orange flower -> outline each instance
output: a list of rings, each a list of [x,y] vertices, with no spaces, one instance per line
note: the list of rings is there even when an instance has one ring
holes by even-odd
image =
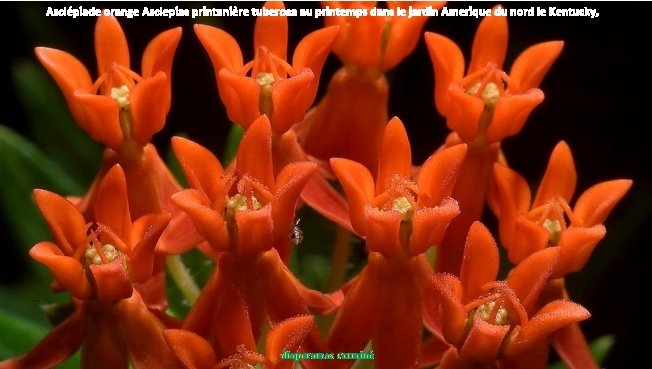
[[[570,208],[569,203],[575,190],[577,176],[571,152],[567,144],[562,141],[553,150],[546,170],[533,202],[527,182],[516,172],[500,164],[495,164],[494,171],[496,186],[495,203],[500,222],[500,238],[508,253],[509,259],[514,263],[519,263],[529,255],[548,246],[559,246],[561,250],[560,259],[553,273],[554,279],[582,269],[599,241],[604,237],[606,230],[602,224],[614,207],[631,187],[632,181],[623,179],[603,182],[591,187],[578,198],[574,209]]]
[[[340,352],[355,352],[363,349],[369,340],[373,341],[376,367],[380,369],[394,369],[415,368],[422,337],[422,321],[421,300],[432,271],[423,253],[430,247],[439,243],[450,220],[458,214],[457,203],[449,197],[456,178],[456,173],[465,155],[466,145],[460,145],[440,152],[430,157],[423,166],[416,182],[412,180],[410,145],[404,127],[397,117],[388,123],[383,141],[376,182],[364,165],[345,159],[332,159],[331,164],[347,195],[353,228],[365,238],[369,256],[368,264],[351,285],[334,323],[329,339],[330,349]]]
[[[325,18],[326,26],[337,25],[341,26],[341,31],[332,51],[340,58],[345,65],[363,70],[375,70],[377,74],[391,69],[412,52],[416,46],[419,39],[421,30],[428,19],[426,16],[405,17],[396,15],[397,7],[423,9],[430,7],[434,9],[440,9],[446,2],[419,2],[387,1],[387,9],[394,11],[394,16],[372,16],[370,13],[373,8],[377,7],[377,3],[372,1],[323,1],[323,7],[346,9],[367,9],[367,16],[358,17],[350,16],[329,16]]]
[[[214,350],[206,340],[192,332],[181,330],[168,330],[163,333],[169,345],[175,352],[180,361],[189,369],[194,368],[203,369],[251,368],[261,363],[265,369],[293,369],[295,362],[292,358],[282,358],[284,352],[296,353],[314,326],[314,322],[312,316],[298,316],[284,321],[272,328],[265,340],[265,356],[261,355],[257,352],[247,350],[244,346],[240,346],[237,353],[218,362]]]
[[[43,190],[34,190],[36,201],[50,228],[55,242],[40,242],[29,251],[32,257],[47,266],[54,276],[56,288],[71,292],[75,306],[74,313],[45,337],[32,351],[21,357],[0,363],[0,367],[25,368],[50,368],[64,360],[82,346],[82,368],[96,367],[127,368],[130,361],[135,368],[164,367],[175,367],[173,353],[165,347],[162,334],[165,325],[149,310],[138,291],[152,276],[155,244],[171,218],[169,214],[148,214],[132,222],[127,201],[126,179],[120,166],[114,166],[99,185],[95,207],[95,220],[87,224],[77,208],[67,200],[53,193]]]
[[[181,28],[172,29],[160,34],[150,42],[143,55],[141,76],[130,69],[130,58],[126,38],[117,20],[113,17],[98,17],[95,33],[95,43],[99,78],[93,83],[87,70],[79,60],[64,51],[42,47],[36,48],[36,55],[55,80],[63,92],[75,120],[92,138],[117,151],[134,149],[146,145],[154,134],[162,129],[170,106],[171,94],[171,65],[175,50],[181,36]]]
[[[237,352],[237,346],[244,345],[249,351],[255,351],[255,342],[265,321],[276,323],[293,316],[309,313],[308,305],[323,313],[334,309],[341,298],[338,294],[328,297],[304,287],[292,274],[282,260],[288,257],[290,242],[290,232],[294,224],[294,213],[299,193],[316,169],[315,163],[301,162],[288,165],[274,178],[272,170],[271,140],[272,134],[269,120],[262,115],[248,129],[240,144],[235,166],[229,171],[224,171],[216,158],[206,149],[185,139],[173,138],[173,146],[192,189],[183,191],[173,196],[173,200],[193,220],[198,232],[209,242],[218,265],[215,273],[205,287],[186,320],[184,327],[205,337],[212,337],[224,358]],[[308,338],[311,344],[320,341],[316,331]]]
[[[195,32],[208,53],[214,68],[219,92],[230,120],[247,128],[262,114],[266,114],[270,119],[274,133],[283,134],[294,124],[302,121],[306,111],[312,104],[317,92],[321,70],[338,32],[338,27],[330,27],[316,31],[303,38],[296,48],[291,64],[287,62],[287,44],[288,24],[286,16],[262,16],[257,19],[254,34],[255,59],[244,65],[242,53],[236,40],[226,32],[214,27],[195,24]],[[268,9],[283,9],[283,2],[269,2],[263,6]]]
[[[550,335],[562,327],[587,319],[590,315],[586,309],[568,300],[557,300],[539,308],[539,295],[549,279],[560,254],[559,248],[555,247],[539,251],[533,254],[512,270],[504,282],[495,281],[499,265],[498,249],[489,231],[480,222],[474,222],[469,231],[459,278],[448,274],[436,274],[432,280],[436,296],[426,308],[426,323],[435,335],[442,338],[452,346],[443,356],[439,368],[462,368],[493,367],[498,360],[498,367],[545,368],[548,357]]]
[[[540,43],[529,48],[516,59],[509,75],[501,70],[507,48],[507,17],[499,16],[488,16],[480,23],[474,40],[471,59],[466,74],[463,54],[457,45],[449,39],[435,33],[426,32],[425,37],[432,61],[435,75],[435,103],[439,112],[447,118],[447,126],[466,142],[478,141],[491,143],[500,141],[519,132],[530,113],[544,98],[543,92],[537,88],[547,72],[562,50],[563,42],[559,41]]]

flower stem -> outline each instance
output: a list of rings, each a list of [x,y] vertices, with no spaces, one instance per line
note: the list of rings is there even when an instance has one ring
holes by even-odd
[[[192,305],[197,300],[200,290],[186,268],[182,260],[180,255],[166,257],[166,264],[172,278],[186,300]]]
[[[332,266],[328,286],[328,290],[331,291],[338,289],[344,282],[351,244],[351,232],[340,226],[336,226],[335,241],[332,256]]]

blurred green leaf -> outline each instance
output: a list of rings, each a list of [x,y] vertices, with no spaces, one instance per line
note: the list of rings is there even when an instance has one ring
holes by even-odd
[[[92,180],[100,164],[101,156],[101,146],[90,139],[73,121],[64,98],[58,88],[42,67],[31,60],[19,60],[13,64],[12,75],[18,97],[27,115],[27,121],[31,137],[36,145],[48,154],[49,158],[59,163],[66,172],[70,174],[80,183],[89,184]]]
[[[0,125],[0,176],[3,180],[3,184],[0,188],[0,210],[8,223],[16,233],[16,238],[25,250],[37,242],[49,238],[46,226],[32,199],[31,191],[35,188],[44,188],[65,195],[82,193],[83,187],[61,169],[59,165],[54,162],[36,146],[5,126]]]
[[[593,356],[598,364],[602,363],[610,351],[613,346],[615,342],[614,336],[610,335],[606,335],[595,340],[590,344],[590,348]],[[567,369],[567,367],[562,361],[551,364],[547,369]]]
[[[232,161],[235,156],[236,156],[240,141],[244,133],[244,129],[240,125],[236,124],[232,124],[232,126],[227,137],[224,153],[222,157],[222,164],[226,166]]]
[[[36,345],[48,332],[48,328],[34,323],[0,309],[0,327],[2,327],[2,335],[0,335],[0,360],[21,355]],[[80,359],[79,352],[65,362],[57,366],[56,368],[71,369],[80,367]]]

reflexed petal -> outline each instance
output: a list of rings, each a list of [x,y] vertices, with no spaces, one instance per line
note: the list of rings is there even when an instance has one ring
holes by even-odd
[[[211,324],[213,328],[213,333],[217,338],[217,343],[221,349],[222,356],[227,357],[236,354],[238,345],[244,345],[247,350],[256,351],[256,343],[252,331],[252,327],[250,321],[248,306],[241,292],[237,290],[235,286],[225,283],[220,286],[217,298],[214,302],[215,310],[213,311]]]
[[[217,76],[219,95],[226,108],[229,119],[234,123],[241,125],[246,129],[250,126],[253,121],[260,116],[259,107],[259,101],[260,87],[254,78],[240,76],[233,73],[226,69],[222,69]]]
[[[578,323],[572,323],[554,332],[553,338],[553,344],[557,353],[566,365],[571,369],[598,369],[599,367],[592,354]]]
[[[553,269],[559,258],[560,251],[558,247],[550,247],[537,252],[526,258],[513,269],[509,274],[506,281],[528,313],[530,313],[542,289],[549,279]]]
[[[457,348],[452,347],[445,352],[440,364],[436,369],[468,369],[470,365],[474,364],[466,360],[465,360],[460,357]]]
[[[296,72],[305,68],[309,68],[315,76],[312,81],[305,97],[306,101],[309,101],[308,105],[311,105],[316,96],[322,68],[328,55],[330,52],[339,33],[339,27],[331,26],[313,32],[304,37],[299,43],[295,49],[292,60],[292,65]]]
[[[214,68],[216,77],[222,68],[226,68],[233,73],[239,73],[243,65],[243,57],[239,46],[236,40],[230,35],[220,29],[206,25],[196,24],[194,27],[195,32],[200,41],[208,53]]]
[[[376,177],[376,194],[379,194],[388,189],[393,177],[396,175],[407,178],[411,178],[412,170],[411,148],[407,133],[403,124],[398,117],[393,117],[386,126],[382,143],[378,165],[378,169]]]
[[[544,97],[543,92],[537,89],[532,89],[521,95],[501,96],[496,103],[493,118],[487,130],[487,140],[490,142],[497,142],[507,137],[517,134],[521,129],[532,110],[543,101]]]
[[[134,222],[131,230],[130,243],[133,247],[133,252],[129,260],[129,273],[133,281],[137,283],[145,283],[152,275],[154,260],[154,251],[158,241],[165,228],[170,222],[170,214],[150,214],[141,217]]]
[[[419,192],[417,206],[428,207],[438,206],[446,197],[451,196],[457,177],[460,168],[464,160],[467,150],[466,144],[460,144],[440,151],[429,157],[423,165],[421,169],[417,180]]]
[[[533,45],[520,54],[512,66],[510,74],[510,83],[508,90],[514,93],[522,93],[532,88],[538,88],[541,82],[552,65],[560,54],[563,48],[563,41],[550,41]]]
[[[550,238],[550,233],[540,225],[520,215],[515,221],[513,235],[509,240],[504,241],[505,246],[508,250],[509,260],[517,265],[524,259],[534,253],[544,248],[548,245]]]
[[[74,98],[78,107],[83,113],[84,119],[78,122],[81,128],[89,134],[94,139],[115,150],[120,150],[123,142],[123,134],[121,129],[119,119],[119,108],[116,102],[111,98],[107,96],[97,95],[93,95],[79,89],[74,92]]]
[[[102,76],[110,72],[114,64],[120,65],[130,69],[130,61],[128,44],[124,33],[117,19],[112,16],[100,16],[97,21],[95,29],[95,49],[98,68],[98,75]],[[108,95],[111,87],[118,87],[118,81],[113,81],[107,80],[103,85],[103,94]]]
[[[47,266],[53,275],[55,280],[70,292],[75,297],[83,300],[91,298],[91,290],[86,275],[85,271],[79,260],[62,254],[60,249],[54,244],[50,242],[41,242],[30,249],[29,253],[32,258]]]
[[[167,329],[163,333],[165,340],[169,346],[174,352],[179,360],[185,365],[187,369],[211,369],[217,362],[213,349],[206,340],[194,333],[185,330],[177,329]]]
[[[288,21],[286,16],[259,16],[256,20],[254,32],[254,50],[258,50],[259,46],[264,46],[271,52],[282,59],[287,60],[288,26]],[[285,9],[283,2],[273,1],[268,1],[262,6],[267,9]]]
[[[547,304],[526,324],[515,334],[510,335],[510,341],[505,349],[508,356],[517,354],[532,347],[540,342],[555,331],[563,327],[589,318],[591,314],[583,307],[570,301],[564,300],[557,300]]]
[[[248,175],[259,181],[269,189],[274,188],[273,164],[271,154],[271,147],[272,133],[270,123],[266,116],[261,116],[254,121],[245,133],[239,145],[236,164],[239,175]]]
[[[590,226],[604,222],[609,214],[630,188],[632,184],[632,180],[622,179],[598,183],[584,192],[577,201],[574,210],[574,218],[581,224],[572,224],[579,226]]]
[[[498,273],[499,263],[499,256],[496,243],[489,230],[480,222],[476,221],[471,226],[466,242],[462,264],[459,278],[463,286],[465,297],[464,302],[467,302],[474,298],[481,296],[482,292],[482,287],[489,282],[495,281]]]
[[[168,91],[169,77],[163,72],[158,72],[154,77],[146,79],[135,86],[130,94],[130,106],[133,118],[132,131],[132,135],[134,140],[141,145],[146,145],[151,139],[153,135],[161,130],[164,126],[169,107],[164,101],[168,100],[169,90]]]
[[[463,139],[468,142],[472,141],[478,133],[478,126],[482,113],[485,108],[485,104],[483,100],[475,96],[470,95],[466,93],[461,85],[453,82],[448,90],[449,96],[449,100],[446,123],[449,129],[457,133]]]
[[[463,337],[467,320],[467,315],[462,304],[463,292],[461,283],[457,278],[452,275],[446,274],[435,274],[432,278],[432,285],[440,298],[440,306],[439,317],[434,321],[440,321],[442,326],[442,333],[447,342],[454,344],[458,344]]]
[[[127,182],[123,171],[121,165],[114,165],[103,178],[98,188],[95,202],[94,217],[96,221],[108,227],[121,239],[125,241],[129,240],[130,229],[132,225],[127,192]]]
[[[481,69],[486,67],[488,63],[493,63],[501,70],[507,50],[508,34],[507,17],[501,16],[488,16],[483,18],[477,30],[473,43],[472,52],[467,75],[469,75]]]
[[[464,72],[464,57],[461,50],[453,41],[435,33],[425,32],[425,41],[432,61],[435,77],[435,104],[439,113],[443,116],[448,117],[450,101],[449,88],[451,84],[462,79]]]
[[[206,202],[207,199],[195,190],[184,190],[172,196],[172,201],[188,215],[192,220],[198,232],[209,242],[211,246],[217,250],[227,250],[229,243],[229,236],[226,224],[220,212],[213,210]]]
[[[348,199],[351,223],[356,232],[362,236],[366,236],[366,222],[365,207],[374,196],[374,181],[368,169],[361,164],[347,159],[334,158],[330,160],[332,169],[338,178],[344,189]]]
[[[423,342],[421,346],[421,351],[419,359],[419,367],[431,367],[440,363],[443,356],[446,352],[451,346],[447,343],[438,337],[434,336],[430,337]]]
[[[16,358],[3,361],[0,361],[0,367],[5,369],[14,368],[51,368],[55,367],[74,354],[80,347],[85,331],[85,316],[86,310],[82,307],[76,307],[72,315],[55,327],[33,348],[28,353]]]
[[[577,180],[577,176],[573,158],[569,147],[564,141],[560,141],[555,147],[551,155],[544,175],[531,208],[535,208],[545,204],[548,200],[553,199],[558,196],[569,202],[575,190]]]
[[[473,318],[473,323],[461,349],[461,356],[483,363],[489,363],[495,361],[498,357],[502,342],[506,335],[510,329],[510,325],[494,325],[483,320],[476,314]]]
[[[33,195],[40,210],[48,224],[51,233],[57,245],[65,255],[72,256],[79,247],[85,247],[87,244],[86,227],[86,223],[82,215],[73,204],[64,198],[54,193],[45,190],[35,189]]]
[[[209,150],[198,144],[190,140],[180,137],[172,137],[172,146],[186,177],[191,187],[200,191],[206,195],[214,203],[218,194],[224,194],[226,190],[222,188],[222,183],[218,180],[223,174],[223,167],[219,161]]]
[[[99,302],[105,304],[113,303],[132,295],[133,288],[126,271],[124,257],[125,256],[121,255],[109,263],[100,265],[90,264],[88,267],[94,279],[96,288],[96,297]]]
[[[306,113],[313,101],[308,99],[310,92],[310,85],[314,82],[315,76],[312,71],[305,69],[302,72],[293,77],[275,82],[272,88],[271,96],[273,105],[272,124],[274,132],[281,135],[291,128],[292,125],[302,122]]]
[[[342,195],[333,188],[324,176],[317,172],[306,184],[301,194],[301,199],[309,206],[327,219],[348,230],[353,233],[356,233],[353,229],[349,215],[348,204]]]
[[[402,216],[399,212],[391,210],[386,211],[368,205],[365,207],[366,227],[366,232],[365,237],[366,243],[366,247],[369,251],[381,253],[384,257],[389,258],[400,256],[403,250],[400,238],[400,229]]]
[[[86,330],[81,352],[81,369],[103,369],[124,368],[128,368],[128,350],[126,342],[120,336],[117,328],[121,325],[119,321],[120,314],[101,314],[106,311],[98,310],[88,312],[85,322]]]
[[[77,88],[86,91],[91,91],[93,83],[88,71],[80,61],[73,56],[61,50],[42,47],[37,47],[35,51],[37,57],[53,78],[63,93],[75,121],[79,124],[84,121],[84,113],[77,104],[76,100],[72,94]]]
[[[560,278],[565,276],[570,273],[579,271],[583,269],[598,242],[603,239],[606,233],[605,227],[601,224],[588,228],[571,227],[562,232],[558,245],[560,248],[560,257],[553,273],[552,278]]]
[[[417,255],[423,253],[430,247],[440,243],[452,219],[460,213],[459,207],[456,201],[451,198],[447,198],[442,201],[440,206],[419,208],[415,213],[413,219],[413,227],[409,247],[411,255]]]

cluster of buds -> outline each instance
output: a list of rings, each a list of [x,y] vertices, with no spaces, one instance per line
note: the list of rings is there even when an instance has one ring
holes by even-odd
[[[590,317],[589,310],[571,301],[563,278],[582,269],[606,232],[603,222],[632,185],[629,179],[601,182],[588,189],[570,206],[578,178],[570,148],[562,141],[555,147],[534,198],[525,178],[507,165],[500,141],[519,132],[544,95],[538,87],[563,48],[562,41],[545,42],[528,48],[516,59],[509,74],[501,67],[508,48],[506,16],[487,16],[478,27],[468,68],[460,48],[447,37],[426,31],[424,38],[433,64],[435,105],[451,132],[442,145],[422,163],[413,164],[409,137],[399,117],[388,119],[389,82],[384,75],[417,47],[427,17],[326,17],[326,26],[305,36],[295,48],[291,62],[287,57],[288,19],[282,16],[260,16],[254,28],[254,59],[245,63],[238,40],[220,28],[198,24],[193,28],[213,64],[219,94],[230,120],[245,130],[233,162],[223,166],[212,152],[187,138],[175,137],[171,143],[190,188],[182,188],[149,140],[163,128],[172,100],[171,65],[182,31],[179,27],[160,34],[145,48],[140,75],[131,69],[126,38],[116,18],[101,16],[94,32],[99,77],[94,82],[80,60],[63,51],[38,46],[35,54],[60,87],[78,126],[106,147],[96,179],[82,198],[68,198],[43,190],[34,190],[35,200],[52,233],[52,240],[35,244],[29,254],[52,271],[54,290],[68,292],[75,309],[30,352],[0,362],[0,368],[51,368],[80,349],[83,368],[295,368],[295,357],[303,368],[351,368],[359,360],[372,360],[377,369],[456,368],[545,368],[552,347],[571,369],[597,368],[578,323]],[[367,261],[356,276],[328,292],[306,288],[289,266],[291,251],[303,238],[296,215],[299,206],[308,206],[336,226],[338,234],[353,234],[364,240]],[[217,265],[210,279],[203,285],[186,316],[172,318],[167,311],[165,260],[197,249]],[[315,102],[323,64],[331,51],[344,65],[334,74],[324,96]],[[513,266],[504,279],[498,277],[500,262],[498,239]],[[487,203],[499,225],[494,234],[480,221]],[[328,3],[329,7],[375,7],[375,3]],[[419,1],[414,8],[441,8],[444,3]],[[281,2],[267,2],[264,8],[284,9]],[[309,360],[314,356],[333,360]],[[389,1],[390,10],[400,5]]]

